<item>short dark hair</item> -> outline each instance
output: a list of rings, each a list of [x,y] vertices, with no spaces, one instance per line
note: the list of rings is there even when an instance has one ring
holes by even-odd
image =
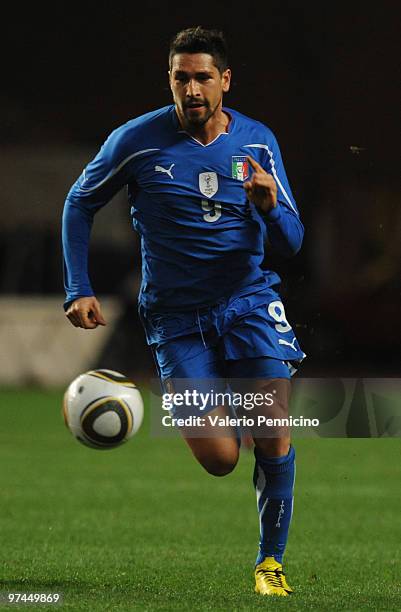
[[[205,53],[212,56],[215,64],[221,74],[228,68],[227,45],[223,33],[213,29],[209,30],[198,26],[185,29],[177,33],[171,41],[169,55],[169,65],[172,66],[172,59],[175,54],[182,53]]]

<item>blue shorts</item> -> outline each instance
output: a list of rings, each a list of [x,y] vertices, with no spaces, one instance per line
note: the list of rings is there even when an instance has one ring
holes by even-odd
[[[161,380],[165,383],[174,379],[196,379],[200,385],[199,379],[215,380],[214,389],[221,391],[226,385],[226,380],[234,378],[258,378],[262,379],[281,378],[290,378],[305,356],[299,345],[292,328],[286,319],[284,308],[279,294],[269,287],[264,279],[247,287],[243,287],[228,298],[221,299],[215,305],[198,309],[194,311],[177,313],[156,313],[140,309],[141,318],[143,322],[148,343],[152,348]]]

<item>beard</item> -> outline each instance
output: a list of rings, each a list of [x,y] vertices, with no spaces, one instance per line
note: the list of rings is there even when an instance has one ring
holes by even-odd
[[[209,120],[215,113],[219,105],[218,102],[214,108],[210,107],[209,103],[205,102],[202,102],[202,112],[191,111],[191,107],[187,105],[184,106],[183,111],[187,127],[201,127],[206,124]]]

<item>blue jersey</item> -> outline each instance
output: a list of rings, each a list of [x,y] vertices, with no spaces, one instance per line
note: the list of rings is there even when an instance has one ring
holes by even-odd
[[[133,224],[141,236],[142,282],[139,300],[143,307],[155,311],[182,311],[213,304],[221,298],[262,278],[261,264],[264,257],[264,243],[266,238],[271,249],[286,257],[296,253],[302,244],[303,228],[287,179],[276,139],[269,128],[231,109],[222,109],[232,117],[227,131],[205,146],[181,129],[174,106],[170,105],[127,122],[111,134],[93,161],[89,163],[68,194],[63,214],[63,242],[65,266],[66,305],[79,297],[94,295],[87,272],[89,237],[94,214],[112,198],[122,187],[127,186]],[[247,199],[242,183],[250,177],[251,169],[246,159],[247,154],[252,156],[265,170],[273,175],[278,187],[278,205],[263,218]],[[278,284],[280,278],[272,272],[266,275],[268,285]]]

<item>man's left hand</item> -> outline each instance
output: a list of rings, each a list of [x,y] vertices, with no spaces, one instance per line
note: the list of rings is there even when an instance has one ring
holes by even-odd
[[[246,192],[248,200],[254,203],[257,208],[259,208],[261,213],[265,214],[277,206],[277,185],[272,175],[268,173],[251,157],[247,155],[247,159],[253,170],[253,172],[250,180],[245,182],[243,186]]]

